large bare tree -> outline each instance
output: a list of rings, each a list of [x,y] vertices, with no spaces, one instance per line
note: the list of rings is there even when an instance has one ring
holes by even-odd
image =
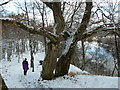
[[[91,12],[92,6],[92,0],[91,1],[91,2],[87,2],[86,0],[86,5],[85,12],[83,16],[83,18],[81,23],[74,34],[72,35],[69,34],[66,29],[67,28],[65,22],[65,20],[63,16],[63,12],[61,8],[61,2],[44,2],[53,12],[55,23],[56,25],[55,30],[57,37],[58,38],[54,41],[51,40],[48,44],[48,49],[43,65],[42,78],[45,79],[51,79],[55,76],[57,77],[62,76],[68,73],[69,68],[71,59],[74,54],[75,50],[75,47],[78,41],[83,39],[82,37],[84,32],[86,29],[90,19]],[[61,51],[61,50],[60,46],[64,44],[60,44],[63,43],[65,42],[64,47],[65,47],[61,53],[58,52]],[[54,71],[55,69],[55,74],[53,73]]]

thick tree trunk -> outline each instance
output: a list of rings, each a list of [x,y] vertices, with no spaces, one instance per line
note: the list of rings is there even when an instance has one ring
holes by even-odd
[[[54,77],[54,73],[53,73],[56,66],[57,58],[58,48],[58,44],[54,44],[51,42],[49,42],[47,46],[48,46],[48,48],[46,56],[43,63],[42,68],[43,69],[41,75],[44,81],[45,78],[45,80],[49,80],[53,78]]]
[[[75,51],[76,43],[75,43],[71,44],[71,45],[67,53],[66,54],[61,56],[58,61],[56,66],[55,77],[64,76],[62,75],[68,74],[70,63]]]
[[[72,57],[74,54],[76,45],[78,40],[81,40],[81,37],[86,29],[90,19],[91,12],[92,6],[92,0],[90,0],[91,2],[86,2],[86,6],[84,15],[80,26],[77,30],[77,31],[74,36],[74,40],[72,40],[73,43],[67,48],[65,48],[69,51],[65,52],[66,54],[61,55],[57,63],[57,56],[58,58],[60,53],[61,54],[61,52],[59,52],[59,55],[58,52],[59,51],[61,51],[58,46],[61,46],[60,45],[61,41],[59,41],[60,40],[60,36],[58,41],[58,42],[60,43],[56,45],[52,43],[47,44],[48,48],[48,49],[45,59],[43,63],[43,66],[42,75],[41,75],[43,79],[52,79],[54,77],[54,73],[53,72],[55,68],[55,76],[57,77],[62,76],[68,73],[69,68]],[[58,35],[59,35],[64,31],[65,27],[65,23],[63,15],[63,12],[61,10],[61,3],[59,2],[52,3],[44,2],[47,6],[53,10],[53,14],[55,22],[56,28],[55,28],[57,36]],[[66,38],[70,37],[69,35],[65,35],[64,38]]]

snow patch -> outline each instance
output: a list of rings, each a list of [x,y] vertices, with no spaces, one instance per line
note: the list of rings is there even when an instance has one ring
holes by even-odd
[[[88,74],[88,72],[84,71],[83,71],[77,67],[71,64],[70,63],[69,73],[72,72],[77,73],[81,74],[79,73],[84,73]]]
[[[2,18],[1,16],[0,20],[16,20],[14,18],[4,17]]]
[[[63,52],[62,51],[62,55],[65,55],[68,51],[70,47],[71,43],[72,45],[73,37],[70,37],[66,40],[65,44],[65,48]]]

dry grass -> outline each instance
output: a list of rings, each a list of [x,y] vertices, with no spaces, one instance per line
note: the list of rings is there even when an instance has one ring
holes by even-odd
[[[91,75],[88,73],[82,73],[74,72],[70,72],[69,71],[68,76],[73,77],[75,77],[77,75]]]
[[[78,75],[78,74],[74,72],[70,72],[69,71],[68,76],[73,77],[77,75]]]

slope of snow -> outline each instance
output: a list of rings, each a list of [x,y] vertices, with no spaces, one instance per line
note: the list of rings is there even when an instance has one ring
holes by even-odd
[[[84,73],[88,74],[88,72],[84,71],[83,71],[75,66],[74,65],[70,65],[69,72],[70,73],[71,72],[80,73]]]
[[[116,77],[112,77],[98,76],[81,75],[78,75],[73,78],[74,77],[70,77],[66,75],[67,76],[56,78],[58,79],[49,81],[45,80],[41,82],[40,80],[40,82],[45,88],[49,88],[47,87],[52,88],[118,88],[118,82]]]
[[[73,65],[70,65],[70,69],[69,72],[79,73],[79,74],[77,74],[73,77],[71,77],[68,75],[63,76],[55,79],[53,80],[42,80],[40,76],[42,68],[41,64],[40,66],[39,64],[39,60],[41,59],[43,60],[45,56],[45,54],[44,52],[38,53],[35,55],[35,73],[34,71],[33,73],[31,68],[29,68],[27,75],[28,76],[25,76],[23,75],[22,64],[21,64],[23,59],[22,57],[19,64],[15,57],[13,57],[12,62],[9,62],[5,60],[0,61],[0,69],[2,69],[2,76],[4,79],[6,83],[9,88],[118,88],[118,77],[112,77],[102,76],[88,75],[84,75],[80,74],[81,73],[88,73],[86,72],[81,70]],[[28,58],[29,64],[30,64],[30,56],[28,54],[30,53],[26,53],[22,56]],[[30,65],[28,66],[30,67]]]

